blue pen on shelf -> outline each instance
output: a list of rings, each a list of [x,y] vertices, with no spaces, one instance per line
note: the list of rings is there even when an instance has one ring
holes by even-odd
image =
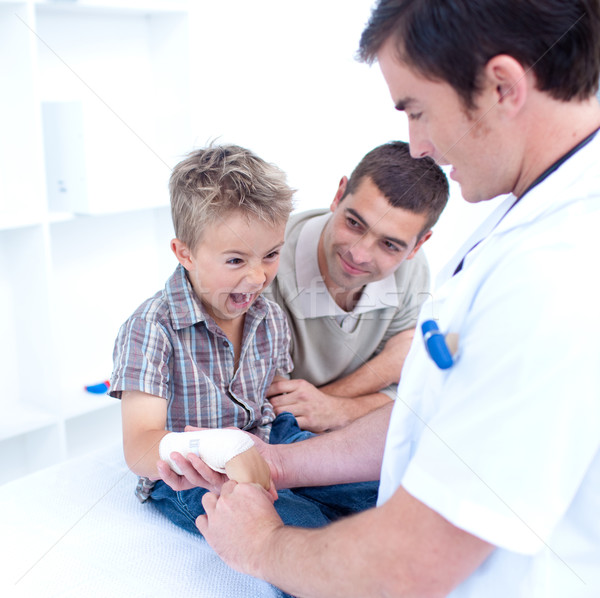
[[[444,336],[440,330],[437,324],[434,320],[427,320],[422,323],[421,327],[423,335],[424,342],[428,353],[436,365],[441,369],[449,369],[454,363],[454,358],[447,344]]]

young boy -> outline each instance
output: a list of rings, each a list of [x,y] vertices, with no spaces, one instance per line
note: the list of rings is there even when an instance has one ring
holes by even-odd
[[[116,341],[110,395],[121,400],[125,460],[132,471],[140,476],[136,494],[142,502],[148,499],[175,523],[197,534],[194,519],[202,512],[201,499],[206,490],[198,488],[176,493],[161,480],[156,466],[161,439],[170,432],[183,432],[186,425],[208,428],[238,427],[267,441],[275,414],[264,393],[277,373],[286,374],[293,368],[289,353],[289,330],[285,316],[277,305],[260,296],[276,275],[287,220],[292,208],[293,191],[287,185],[284,173],[244,148],[228,144],[194,151],[175,167],[170,179],[171,208],[176,237],[170,244],[179,264],[163,290],[144,302],[122,326]],[[285,512],[285,497],[280,506]]]

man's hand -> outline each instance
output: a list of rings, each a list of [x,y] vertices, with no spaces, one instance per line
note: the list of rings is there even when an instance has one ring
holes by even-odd
[[[289,380],[281,379],[272,383],[266,394],[273,406],[275,413],[290,412],[296,417],[299,425],[302,429],[318,433],[343,426],[353,420],[348,417],[348,410],[351,406],[348,399],[327,394],[323,392],[305,380],[299,379]]]
[[[302,429],[317,433],[338,429],[345,426],[360,417],[391,401],[388,396],[382,393],[377,393],[355,397],[347,397],[335,396],[324,392],[305,380],[301,379],[286,380],[282,378],[272,383],[267,391],[267,395],[274,408],[275,413],[290,412],[296,417],[299,425]]]
[[[206,514],[198,516],[196,523],[198,529],[212,547],[226,563],[239,571],[259,576],[260,556],[264,548],[270,541],[273,533],[283,527],[283,523],[273,506],[273,496],[256,484],[238,484],[230,480],[221,488],[220,497],[213,493],[206,494],[202,501]]]

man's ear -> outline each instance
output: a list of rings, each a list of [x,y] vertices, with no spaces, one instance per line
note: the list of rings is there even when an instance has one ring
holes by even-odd
[[[188,271],[192,270],[194,266],[193,257],[191,252],[186,244],[180,240],[176,238],[171,240],[171,248],[177,259],[182,266]]]
[[[430,239],[433,233],[433,231],[429,230],[420,238],[411,252],[406,258],[406,260],[410,260],[413,259],[421,247],[426,241]]]
[[[485,68],[485,74],[491,89],[493,89],[495,103],[509,117],[514,116],[522,108],[527,98],[529,81],[528,76],[522,65],[514,58],[507,55],[501,54],[495,56],[488,61]]]
[[[343,176],[340,181],[337,191],[330,207],[330,209],[333,213],[335,211],[346,191],[347,186],[348,182],[348,176]]]

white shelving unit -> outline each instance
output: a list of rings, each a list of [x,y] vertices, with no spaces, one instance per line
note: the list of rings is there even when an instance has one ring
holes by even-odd
[[[0,401],[0,483],[120,438],[119,401],[85,392],[83,387],[110,377],[112,349],[119,326],[140,302],[161,288],[175,265],[167,246],[172,235],[167,185],[171,167],[192,147],[189,100],[189,15],[187,2],[127,1],[36,1],[0,2],[0,70],[3,74],[3,92],[0,96],[0,369],[3,385]]]

